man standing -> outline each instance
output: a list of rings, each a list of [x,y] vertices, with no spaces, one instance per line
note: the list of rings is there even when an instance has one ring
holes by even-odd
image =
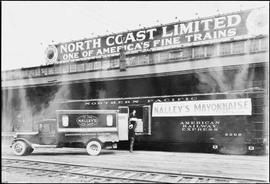
[[[133,152],[133,148],[135,139],[135,131],[137,118],[136,115],[136,110],[133,110],[131,114],[130,115],[129,130],[129,134],[130,148],[130,152]]]

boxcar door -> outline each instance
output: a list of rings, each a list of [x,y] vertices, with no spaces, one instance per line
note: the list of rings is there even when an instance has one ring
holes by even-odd
[[[126,106],[119,106],[118,109],[119,109],[118,120],[118,126],[119,136],[119,140],[128,140],[128,128],[129,112],[129,108]]]

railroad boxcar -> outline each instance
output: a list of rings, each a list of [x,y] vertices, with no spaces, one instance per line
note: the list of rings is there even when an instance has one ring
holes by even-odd
[[[115,110],[56,110],[56,119],[47,119],[37,122],[38,128],[38,132],[17,132],[11,145],[13,152],[17,155],[26,155],[32,153],[33,149],[39,147],[54,147],[58,148],[63,147],[85,147],[89,155],[98,155],[101,151],[102,148],[117,148],[117,143],[121,140],[128,140],[128,116],[122,114]]]
[[[134,109],[137,111],[138,121],[137,120],[135,149],[154,150],[176,150],[195,151],[199,150],[232,154],[247,154],[251,153],[260,154],[264,153],[267,144],[267,118],[266,109],[267,107],[265,90],[254,90],[236,91],[224,93],[218,93],[178,95],[142,97],[97,99],[85,100],[69,100],[60,103],[62,109],[88,109],[117,110],[127,116]],[[128,146],[128,141],[119,141],[119,148],[124,148]]]

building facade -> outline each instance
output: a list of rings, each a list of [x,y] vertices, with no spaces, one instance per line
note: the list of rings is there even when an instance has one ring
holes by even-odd
[[[27,131],[35,130],[35,120],[54,117],[55,110],[60,108],[59,102],[74,100],[108,99],[143,98],[157,96],[165,96],[224,93],[258,90],[263,91],[265,101],[260,105],[263,110],[269,109],[266,101],[268,97],[268,73],[269,39],[268,34],[265,30],[265,23],[257,22],[261,12],[256,9],[216,16],[176,23],[123,33],[86,40],[82,40],[48,46],[46,58],[48,62],[47,65],[6,71],[2,71],[2,131],[6,132]],[[258,122],[263,127],[268,120],[267,111],[261,111],[263,117]],[[125,53],[119,52],[124,48]]]

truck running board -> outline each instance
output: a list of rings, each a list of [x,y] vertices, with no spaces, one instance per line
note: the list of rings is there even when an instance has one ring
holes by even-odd
[[[57,148],[57,145],[44,145],[36,144],[32,144],[32,147],[35,148]]]

